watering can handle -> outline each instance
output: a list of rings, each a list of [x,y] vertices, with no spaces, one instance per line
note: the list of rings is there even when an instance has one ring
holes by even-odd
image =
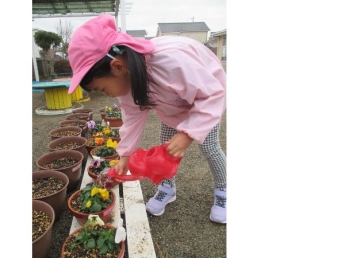
[[[145,178],[141,176],[129,175],[125,175],[123,174],[121,175],[117,173],[115,168],[109,168],[108,171],[107,176],[110,177],[114,178],[121,181],[132,181],[141,180]]]

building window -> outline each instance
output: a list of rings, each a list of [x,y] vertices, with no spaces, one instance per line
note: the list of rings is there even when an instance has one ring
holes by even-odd
[[[221,60],[224,61],[226,61],[226,37],[223,37],[222,52]]]

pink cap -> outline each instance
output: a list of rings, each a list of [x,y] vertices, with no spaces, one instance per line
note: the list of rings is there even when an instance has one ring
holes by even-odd
[[[105,56],[113,45],[122,45],[127,46],[140,53],[149,53],[155,48],[152,42],[148,40],[138,39],[127,34],[117,30],[115,23],[115,17],[108,14],[102,14],[88,21],[77,29],[73,34],[70,43],[69,42],[68,55],[69,60],[73,73],[73,75],[68,92],[69,94],[73,93],[86,73],[91,69],[94,64]]]

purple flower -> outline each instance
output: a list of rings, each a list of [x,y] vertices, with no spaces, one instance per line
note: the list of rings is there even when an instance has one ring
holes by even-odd
[[[95,121],[91,120],[87,122],[88,127],[89,129],[93,129],[95,126]]]
[[[90,168],[91,167],[97,168],[100,167],[101,163],[101,160],[97,159],[93,160],[90,164]]]
[[[118,110],[118,106],[115,104],[113,104],[113,108],[114,110]]]

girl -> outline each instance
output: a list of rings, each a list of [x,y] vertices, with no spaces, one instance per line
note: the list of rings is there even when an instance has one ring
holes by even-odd
[[[141,138],[149,111],[153,109],[161,121],[160,144],[168,143],[167,152],[176,157],[183,157],[185,151],[193,141],[197,142],[202,153],[207,160],[215,182],[214,195],[214,204],[211,209],[210,220],[219,223],[226,223],[226,157],[219,144],[219,123],[225,107],[225,98],[226,76],[219,59],[206,47],[197,41],[185,37],[169,36],[156,37],[151,40],[143,40],[132,37],[117,30],[112,16],[104,14],[90,20],[76,30],[73,35],[68,48],[69,61],[73,71],[73,76],[68,93],[71,94],[79,84],[85,90],[103,91],[108,96],[117,97],[122,109],[122,118],[124,123],[120,130],[121,140],[116,148],[120,156],[120,161],[116,167],[119,174],[127,173],[128,169],[127,165],[128,157],[136,150]],[[158,216],[162,215],[167,204],[176,200],[176,189],[175,178],[160,182],[157,193],[146,203],[146,210],[153,215]]]

